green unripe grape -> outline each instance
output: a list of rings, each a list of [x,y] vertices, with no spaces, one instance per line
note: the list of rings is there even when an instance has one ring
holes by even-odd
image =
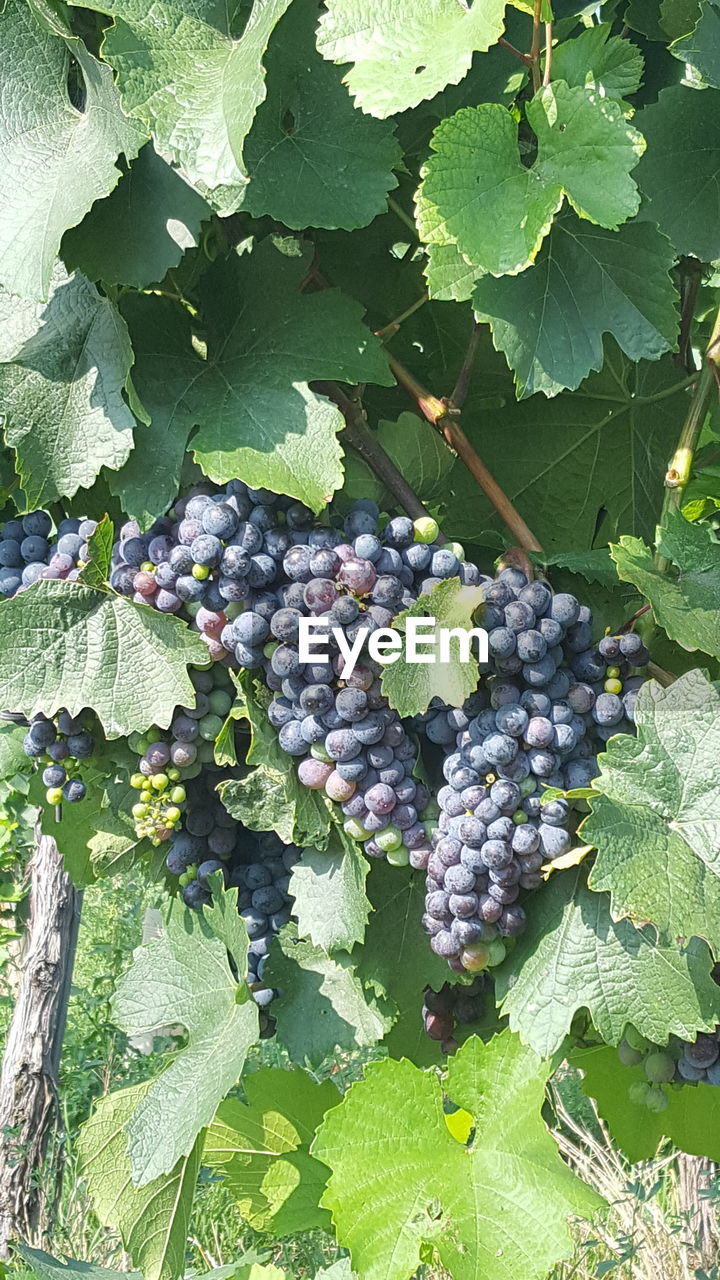
[[[228,714],[233,703],[233,696],[226,690],[215,688],[208,696],[208,700],[210,712],[215,715],[220,717],[224,720]]]
[[[503,939],[498,937],[488,944],[488,967],[494,967],[502,963],[506,956],[506,949]]]
[[[386,858],[388,863],[393,866],[407,866],[409,863],[409,852],[405,846],[401,844],[399,848],[388,850],[386,853]]]
[[[202,740],[198,744],[198,750],[197,759],[203,764],[214,763],[214,741]]]
[[[243,610],[243,606],[242,602],[230,602],[225,604],[223,611],[229,621],[234,620]],[[219,664],[216,664],[222,670],[226,669]]]
[[[178,882],[181,887],[185,887],[190,882],[192,878],[187,870],[178,877]]]
[[[426,544],[430,544],[436,540],[440,531],[439,526],[436,520],[429,516],[417,518],[414,522],[414,537],[415,541]]]
[[[181,810],[175,806],[169,806],[163,815],[163,820],[168,825],[176,825],[181,817]]]
[[[214,742],[223,727],[223,719],[218,715],[210,713],[202,717],[198,722],[198,726],[200,737],[207,742]]]
[[[270,640],[263,646],[263,653],[264,657],[270,659],[279,645],[279,641],[275,640]]]
[[[236,687],[233,682],[232,676],[230,671],[226,666],[221,663],[215,663],[212,668],[212,675],[215,689],[223,689],[232,693],[234,698],[236,694]],[[235,602],[234,605],[226,605],[224,610],[226,617],[230,618],[229,608],[235,607],[239,613],[243,611],[241,604]]]
[[[616,666],[612,666],[607,668],[606,673],[606,678],[616,679],[620,677],[620,668]]]
[[[482,930],[480,940],[484,943],[490,943],[498,937],[497,929],[495,925],[485,922],[481,922]],[[507,943],[507,939],[504,941]]]
[[[165,773],[160,773],[153,776],[151,780],[151,784],[154,791],[161,792],[165,790],[169,784],[169,779]]]
[[[149,803],[153,798],[153,792],[148,779],[145,779],[145,784],[140,794],[140,800],[145,803]]]
[[[675,1072],[675,1062],[671,1055],[662,1051],[657,1051],[648,1055],[644,1064],[645,1073],[649,1081],[654,1084],[667,1083],[673,1079]]]
[[[623,1039],[618,1046],[618,1056],[622,1064],[628,1067],[633,1067],[639,1065],[643,1059],[643,1054],[633,1048],[627,1041]]]
[[[631,1047],[644,1054],[653,1047],[651,1042],[637,1031],[630,1023],[625,1027],[624,1038]]]
[[[645,1105],[650,1112],[657,1113],[664,1111],[668,1105],[668,1099],[664,1091],[659,1087],[650,1087],[645,1098]]]
[[[145,785],[146,779],[144,775],[140,773],[134,773],[130,779],[130,784],[133,789],[141,790]]]
[[[528,776],[519,783],[520,793],[522,798],[526,798],[534,792],[536,787],[536,778],[533,776]]]
[[[360,842],[364,842],[370,838],[372,833],[366,830],[360,821],[355,818],[348,818],[344,824],[344,830],[351,838]]]
[[[141,564],[140,568],[142,572],[152,573],[156,566],[152,561],[148,560]]]
[[[191,880],[197,878],[198,867],[198,863],[191,863],[186,869],[186,871],[189,876]]]
[[[202,763],[197,759],[192,765],[184,767],[183,772],[183,777],[185,781],[191,780],[199,776],[202,770]]]
[[[138,738],[136,745],[133,749],[136,750],[139,755],[144,755],[153,741],[158,740],[154,737],[150,737],[150,733],[145,733]]]
[[[523,825],[528,822],[529,819],[527,814],[522,810],[517,810],[512,816],[512,820],[515,825]]]
[[[175,806],[184,803],[187,797],[185,788],[181,786],[175,786],[170,793],[170,798]]]
[[[461,961],[465,969],[472,973],[480,972],[488,967],[489,957],[489,947],[482,943],[478,943],[465,949],[461,955]]]
[[[146,818],[148,814],[148,808],[147,804],[137,803],[132,806],[131,812],[133,817],[137,820],[140,820]]]
[[[631,1101],[636,1105],[645,1106],[647,1095],[651,1090],[651,1086],[645,1081],[638,1080],[633,1082],[629,1087],[628,1091],[628,1095]]]
[[[377,833],[375,839],[377,844],[386,854],[398,850],[402,844],[402,833],[395,827],[389,826]]]
[[[313,744],[310,748],[310,754],[312,758],[325,763],[334,763],[326,749],[324,743],[320,742]]]
[[[622,693],[623,685],[621,680],[616,678],[608,678],[604,683],[604,691],[607,693],[619,695]]]
[[[181,777],[181,770],[175,766],[168,766],[165,771],[168,777],[171,782],[178,782]]]
[[[463,545],[457,542],[449,542],[446,547],[446,549],[452,552],[460,562],[465,560],[465,551]]]
[[[46,802],[51,806],[56,806],[62,804],[63,796],[62,788],[58,787],[51,787],[46,792]]]
[[[423,828],[425,833],[428,838],[431,838],[434,831],[438,829],[438,824],[436,820],[423,821]]]
[[[190,617],[195,618],[201,606],[200,602],[186,602],[183,607],[185,613],[189,615]],[[195,669],[206,669],[207,664],[200,666],[199,664],[195,664]]]
[[[138,745],[141,741],[143,736],[139,731],[135,731],[128,736],[128,745],[131,751],[138,754],[142,754],[138,749]]]
[[[192,575],[196,580],[203,581],[208,579],[210,575],[210,568],[207,566],[198,564],[194,564],[191,571]]]
[[[431,798],[423,811],[423,822],[435,821],[437,823],[440,813],[440,809],[437,801],[433,798]]]

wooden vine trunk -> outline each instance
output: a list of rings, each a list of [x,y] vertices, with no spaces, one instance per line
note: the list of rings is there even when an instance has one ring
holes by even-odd
[[[17,1238],[41,1244],[59,1194],[63,1163],[57,1088],[59,1065],[66,1020],[82,898],[66,874],[54,839],[37,831],[36,848],[30,863],[30,912],[14,1010],[4,1054],[0,1079],[0,1256],[7,1256],[9,1242]]]

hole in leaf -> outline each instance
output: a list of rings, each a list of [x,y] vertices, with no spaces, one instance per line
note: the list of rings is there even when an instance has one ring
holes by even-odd
[[[425,65],[421,64],[422,65],[418,65],[415,69],[415,74],[419,74],[423,72],[427,69]]]
[[[72,106],[79,112],[85,111],[87,97],[85,80],[80,66],[76,59],[71,56],[68,68],[66,83],[68,95]]]
[[[294,132],[295,124],[295,119],[293,113],[288,108],[284,113],[281,120],[281,128],[284,133],[289,136]]]

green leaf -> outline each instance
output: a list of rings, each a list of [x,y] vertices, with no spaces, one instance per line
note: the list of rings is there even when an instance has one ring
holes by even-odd
[[[5,440],[17,453],[17,469],[30,507],[73,496],[79,488],[90,488],[103,466],[114,470],[121,466],[132,450],[134,418],[123,398],[134,359],[126,326],[114,305],[78,273],[68,277],[61,265],[56,265],[49,302],[36,304],[0,294],[0,321],[3,330],[0,347],[0,410],[5,418]]]
[[[670,238],[677,254],[691,254],[706,262],[720,257],[720,93],[715,90],[698,91],[682,85],[675,85],[663,90],[657,102],[645,108],[635,117],[647,141],[647,150],[637,170],[637,180],[645,200],[639,217],[657,223],[662,232]]]
[[[334,289],[303,295],[298,290],[309,265],[304,257],[285,257],[266,239],[251,253],[222,262],[205,279],[209,321],[208,358],[186,395],[186,402],[199,427],[191,443],[195,458],[205,473],[220,483],[238,476],[254,487],[265,487],[297,498],[319,512],[342,482],[341,449],[336,435],[345,422],[336,406],[308,389],[307,380],[324,379],[393,383],[378,339],[362,323],[362,307]]]
[[[716,0],[702,0],[699,19],[693,31],[674,43],[670,48],[670,52],[682,62],[691,66],[697,71],[707,85],[720,89],[720,6]]]
[[[273,1002],[272,1011],[277,1023],[277,1040],[295,1062],[317,1067],[329,1056],[339,1050],[348,1052],[373,1046],[382,1039],[392,1020],[373,995],[365,991],[349,957],[342,952],[330,957],[309,941],[296,939],[292,927],[285,927],[272,947],[264,980],[282,993]]]
[[[137,950],[131,968],[117,985],[112,1006],[113,1020],[130,1036],[147,1034],[159,1026],[180,1023],[187,1031],[188,1043],[154,1081],[125,1124],[134,1184],[142,1187],[170,1169],[191,1150],[199,1132],[210,1123],[217,1106],[241,1074],[247,1052],[258,1036],[258,1010],[244,981],[239,986],[229,967],[227,952],[231,954],[237,973],[243,978],[247,969],[247,933],[236,909],[236,893],[213,895],[213,905],[195,913],[173,899],[162,934]]]
[[[393,867],[385,861],[373,862],[368,884],[368,893],[373,909],[367,927],[363,946],[352,958],[357,959],[358,973],[365,985],[381,992],[396,1009],[396,1018],[384,1041],[390,1055],[395,1058],[406,1057],[420,1066],[439,1062],[440,1046],[426,1035],[422,1018],[423,995],[426,984],[438,991],[444,983],[453,981],[453,976],[446,963],[431,950],[428,938],[421,925],[425,895],[425,875],[408,868]]]
[[[139,1188],[133,1185],[130,1160],[128,1156],[126,1128],[152,1088],[151,1080],[99,1098],[89,1118],[81,1128],[77,1146],[79,1169],[87,1184],[95,1213],[101,1225],[119,1232],[124,1247],[146,1280],[175,1280],[184,1273],[186,1243],[196,1182],[200,1166],[202,1143],[201,1138],[162,1175]],[[166,1135],[160,1134],[157,1140],[162,1143]]]
[[[256,1230],[272,1232],[273,1236],[280,1237],[314,1229],[330,1229],[328,1212],[318,1206],[327,1178],[327,1169],[308,1153],[317,1127],[328,1109],[339,1102],[338,1089],[329,1081],[314,1083],[305,1072],[263,1069],[248,1076],[245,1083],[246,1103],[232,1098],[222,1103],[206,1135],[203,1162],[219,1172],[237,1200],[240,1216]]]
[[[444,1085],[406,1060],[369,1064],[362,1082],[354,1085],[339,1106],[326,1114],[311,1151],[332,1170],[323,1202],[332,1211],[339,1242],[349,1247],[354,1269],[367,1280],[408,1280],[433,1245],[442,1264],[456,1280],[532,1280],[544,1276],[555,1261],[570,1254],[569,1214],[588,1216],[603,1204],[563,1163],[541,1116],[548,1066],[507,1031],[485,1045],[474,1036],[451,1059]],[[452,1137],[443,1112],[443,1092],[472,1116],[475,1123],[468,1146]]]
[[[720,659],[720,633],[718,627],[718,612],[720,608],[720,547],[707,525],[691,523],[677,511],[670,511],[666,517],[666,524],[658,529],[658,551],[676,565],[679,571],[675,577],[659,570],[654,561],[652,550],[638,539],[626,537],[610,548],[621,580],[632,583],[650,601],[655,619],[671,639],[690,652],[699,650]]]
[[[124,512],[146,528],[171,505],[178,493],[189,433],[195,422],[186,401],[187,393],[204,368],[193,350],[190,314],[185,309],[165,297],[131,294],[122,299],[121,307],[136,355],[132,380],[150,417],[150,424],[136,426],[134,449],[124,466],[108,476],[113,494],[121,499]]]
[[[514,374],[519,399],[540,391],[551,397],[565,388],[575,389],[592,370],[600,370],[603,364],[603,334],[610,333],[631,360],[654,360],[675,346],[678,322],[676,289],[669,273],[675,258],[669,241],[650,225],[631,224],[614,233],[595,227],[568,213],[556,221],[534,267],[518,277],[495,279],[486,275],[476,282],[472,301],[478,320],[491,324],[495,346],[504,353]]]
[[[652,928],[637,930],[630,921],[612,922],[608,895],[588,891],[583,868],[553,875],[534,901],[528,915],[528,928],[500,968],[495,970],[496,992],[503,1013],[509,1017],[510,1027],[543,1058],[550,1058],[561,1046],[578,1009],[587,1009],[600,1036],[609,1044],[618,1044],[628,1022],[655,1043],[665,1044],[671,1034],[691,1040],[697,1031],[713,1030],[720,1017],[720,990],[712,980],[713,960],[706,944],[693,938],[685,950],[658,941]]]
[[[5,211],[0,226],[0,283],[10,293],[37,300],[48,297],[54,262],[64,231],[80,222],[95,200],[109,194],[122,174],[115,162],[121,152],[131,160],[145,139],[142,131],[122,114],[110,69],[93,59],[79,39],[60,39],[35,21],[29,8],[20,0],[8,0],[0,17],[0,42],[4,51],[4,90],[0,121],[0,203]],[[77,64],[85,96],[83,111],[76,110],[67,91],[71,56]]]
[[[191,663],[201,664],[208,659],[204,644],[180,620],[129,600],[76,583],[41,580],[26,591],[5,602],[0,613],[0,704],[30,716],[42,710],[48,716],[65,707],[74,716],[87,706],[94,710],[108,736],[119,737],[155,724],[167,728],[178,705],[187,705],[195,695],[186,668]]]
[[[478,662],[475,648],[468,659],[461,656],[461,636],[449,637],[449,661],[440,660],[441,629],[459,629],[463,632],[473,628],[473,616],[483,602],[482,588],[463,586],[457,578],[449,578],[435,586],[430,593],[421,595],[416,603],[398,615],[393,622],[394,628],[403,634],[407,633],[407,620],[411,618],[425,618],[435,621],[435,629],[418,636],[419,663],[409,661],[402,649],[396,658],[382,669],[382,691],[401,717],[425,713],[433,698],[438,697],[449,706],[460,707],[468,696],[478,687]]]
[[[607,586],[617,585],[617,571],[611,558],[609,548],[603,547],[591,550],[558,552],[549,556],[545,552],[531,554],[531,560],[547,569],[555,566],[565,569],[574,574],[581,574],[589,583],[597,583]]]
[[[362,943],[371,908],[364,888],[370,866],[356,843],[345,836],[341,828],[332,829],[328,851],[323,852],[310,848],[303,850],[301,861],[293,867],[289,891],[295,900],[293,914],[298,923],[298,933],[329,954],[339,950],[350,951],[356,942]]]
[[[611,24],[603,23],[587,28],[575,39],[560,41],[553,50],[552,63],[553,79],[563,80],[571,87],[580,86],[609,98],[620,100],[631,96],[637,92],[641,83],[644,64],[643,56],[631,40],[611,35]]]
[[[672,938],[705,937],[715,950],[720,932],[720,839],[717,760],[720,749],[720,695],[701,671],[690,671],[663,690],[654,680],[644,684],[636,702],[637,738],[619,735],[609,740],[606,754],[599,757],[601,773],[592,786],[602,794],[590,801],[592,812],[581,828],[581,839],[597,847],[598,857],[590,876],[590,887],[597,891],[610,890],[614,915],[652,922],[662,934]]]
[[[89,587],[103,588],[106,584],[110,574],[114,533],[114,525],[106,514],[100,521],[88,540],[88,561],[81,570],[79,580]]]
[[[391,125],[376,121],[356,110],[341,82],[340,73],[318,54],[314,40],[318,9],[313,0],[296,0],[272,37],[267,57],[268,91],[266,102],[260,108],[245,148],[245,159],[251,179],[243,206],[254,216],[268,215],[288,227],[300,229],[311,226],[352,229],[368,224],[378,214],[385,211],[388,192],[398,185],[392,170],[400,164],[402,154]]]
[[[345,76],[345,81],[358,106],[368,114],[382,118],[407,109],[433,96],[447,85],[458,83],[470,69],[473,52],[486,50],[496,43],[503,30],[504,0],[486,0],[469,8],[449,0],[434,0],[432,5],[419,7],[410,0],[397,0],[390,6],[383,0],[328,0],[318,28],[318,47],[323,56],[340,64],[354,63]]]
[[[28,767],[28,758],[23,749],[23,741],[27,731],[25,727],[4,721],[0,721],[0,779],[4,780],[18,774],[25,774]]]
[[[280,747],[276,732],[267,719],[266,711],[271,695],[266,688],[254,682],[251,671],[242,671],[238,679],[245,696],[243,711],[250,725],[252,740],[246,756],[247,763],[253,767],[251,772],[238,781],[226,781],[219,786],[218,792],[228,812],[253,831],[275,830],[284,842],[324,849],[327,845],[331,828],[330,805],[320,794],[300,785],[294,767]]]
[[[615,228],[638,210],[639,194],[629,174],[645,147],[641,135],[627,124],[621,107],[613,100],[590,97],[583,87],[570,88],[560,80],[538,92],[527,108],[528,120],[538,138],[538,156],[532,168],[525,167],[518,152],[518,126],[507,108],[493,102],[462,109],[439,125],[431,138],[432,155],[423,169],[416,210],[419,234],[427,244],[455,244],[468,263],[494,275],[518,274],[532,263],[566,195],[578,214],[605,227]]]
[[[242,149],[257,109],[265,96],[265,70],[262,61],[271,33],[291,0],[256,0],[241,37],[234,38],[239,6],[224,6],[213,0],[201,0],[190,9],[179,0],[167,0],[159,9],[151,10],[139,0],[103,0],[100,10],[116,19],[104,36],[103,57],[115,69],[124,111],[142,120],[151,131],[159,153],[172,160],[188,183],[210,199],[221,214],[228,214],[239,206],[245,183]]]
[[[483,274],[482,270],[468,264],[461,254],[456,244],[429,244],[427,248],[427,260],[425,272],[430,296],[435,300],[464,302],[472,298],[474,287]]]
[[[62,245],[62,257],[69,270],[79,269],[91,280],[143,288],[164,278],[168,270],[178,265],[185,250],[198,244],[201,224],[212,215],[209,206],[155,151],[151,143],[147,143],[110,196],[95,203],[80,225],[66,233]]]
[[[455,462],[455,457],[438,433],[431,430],[428,425],[412,411],[401,412],[396,421],[380,419],[377,428],[377,441],[399,468],[408,483],[425,504],[439,501],[446,495],[446,482]],[[381,504],[394,501],[372,471],[358,456],[351,452],[345,459],[345,479],[341,496],[350,502],[363,498],[374,498]]]
[[[664,1090],[668,1105],[663,1112],[653,1112],[631,1100],[628,1091],[635,1081],[647,1081],[643,1066],[628,1069],[620,1064],[615,1049],[603,1045],[585,1049],[574,1049],[569,1056],[570,1062],[581,1070],[583,1091],[596,1101],[599,1115],[606,1123],[614,1141],[631,1162],[653,1159],[665,1137],[676,1148],[691,1155],[705,1156],[716,1161],[720,1158],[720,1098],[716,1088],[704,1083],[691,1087]]]
[[[41,1250],[33,1249],[19,1242],[14,1242],[13,1248],[21,1257],[31,1274],[39,1280],[118,1280],[122,1273],[129,1280],[141,1280],[140,1272],[121,1272],[82,1261],[55,1257]]]
[[[601,519],[603,541],[623,534],[652,535],[662,500],[662,480],[690,399],[674,360],[630,365],[612,343],[607,344],[603,371],[590,377],[577,392],[517,403],[508,397],[500,413],[489,416],[496,429],[489,430],[487,411],[473,412],[471,403],[463,416],[463,427],[496,479],[530,525],[549,554],[572,547],[579,551],[593,546]],[[478,496],[477,486],[468,480],[464,467],[451,478],[448,499],[455,537],[472,538],[481,530],[503,527],[496,514]]]

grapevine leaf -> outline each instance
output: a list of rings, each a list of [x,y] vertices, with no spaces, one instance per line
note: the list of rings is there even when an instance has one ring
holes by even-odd
[[[125,513],[146,528],[171,505],[179,490],[181,473],[193,420],[186,401],[187,392],[202,371],[202,365],[193,350],[190,316],[186,310],[166,298],[132,294],[122,300],[122,313],[127,323],[136,357],[132,380],[150,416],[150,424],[136,426],[134,449],[124,466],[108,476],[112,492],[121,499]]]
[[[592,890],[611,892],[614,915],[652,922],[661,933],[672,938],[703,936],[716,949],[720,930],[720,802],[717,762],[720,749],[720,695],[701,671],[689,671],[665,690],[651,680],[640,689],[636,705],[637,738],[619,734],[607,743],[607,753],[598,757],[602,772],[593,785],[601,794],[590,802],[592,811],[581,827],[582,839],[598,848],[598,857],[589,879]]]
[[[23,741],[27,731],[25,727],[4,721],[0,721],[0,779],[4,780],[18,774],[25,774],[28,766],[28,758],[23,749]]]
[[[238,679],[244,695],[242,711],[250,724],[252,739],[246,758],[248,764],[253,766],[252,771],[240,780],[221,783],[218,791],[228,812],[252,830],[261,831],[274,830],[284,842],[323,849],[327,847],[331,824],[329,807],[319,794],[301,785],[291,764],[279,744],[276,731],[269,723],[266,712],[270,697],[268,690],[253,681],[251,672],[244,671]]]
[[[206,646],[179,620],[118,596],[75,583],[42,580],[5,603],[0,614],[0,704],[30,716],[41,711],[50,716],[64,707],[74,716],[88,706],[94,710],[108,736],[117,737],[145,729],[151,724],[168,727],[177,705],[189,705],[195,694],[187,672],[187,664],[207,662]]]
[[[293,867],[289,891],[295,900],[293,914],[298,923],[298,934],[330,954],[338,950],[350,951],[356,942],[362,943],[371,908],[364,888],[370,866],[356,843],[345,836],[341,828],[333,828],[326,853],[312,848],[305,849],[300,862]]]
[[[495,975],[497,999],[513,1030],[543,1058],[550,1058],[561,1046],[578,1009],[587,1009],[600,1036],[609,1044],[618,1044],[628,1021],[655,1043],[666,1043],[671,1034],[690,1040],[698,1030],[713,1030],[720,1017],[720,990],[712,980],[712,957],[705,943],[693,938],[685,950],[657,941],[653,928],[638,930],[629,920],[611,921],[608,896],[588,891],[583,870],[553,876],[529,912],[528,929]]]
[[[238,5],[224,6],[213,0],[202,0],[190,9],[179,0],[169,0],[152,10],[138,0],[103,0],[101,10],[116,19],[104,36],[103,57],[115,69],[124,111],[144,122],[152,132],[158,152],[173,160],[187,182],[209,198],[223,215],[239,206],[246,181],[241,152],[257,108],[266,95],[263,58],[271,33],[291,0],[256,0],[241,37],[235,38]]]
[[[433,153],[421,172],[423,180],[418,193],[417,218],[420,236],[427,244],[455,244],[469,264],[496,275],[519,273],[532,263],[565,196],[579,215],[603,226],[614,229],[637,211],[640,196],[629,174],[645,148],[641,135],[626,122],[621,106],[612,100],[592,97],[581,87],[570,88],[560,80],[538,92],[527,108],[528,119],[538,138],[538,156],[532,169],[522,165],[518,149],[517,125],[507,108],[493,102],[462,109],[437,127],[431,141]]]
[[[5,416],[5,441],[17,451],[17,468],[30,506],[72,496],[80,488],[90,488],[103,466],[115,470],[124,463],[132,449],[134,418],[123,398],[134,359],[126,326],[115,306],[78,273],[69,277],[58,263],[55,270],[49,302],[35,305],[7,295],[0,296],[0,321],[3,327],[0,356],[0,410]]]
[[[379,213],[385,212],[387,193],[398,185],[392,170],[399,165],[402,154],[391,125],[376,121],[356,110],[342,84],[339,72],[319,55],[313,42],[318,9],[313,0],[296,0],[271,39],[266,64],[269,78],[267,100],[260,108],[245,147],[245,159],[251,178],[244,206],[254,217],[266,214],[294,229],[316,226],[351,229],[366,225]]]
[[[273,1015],[277,1021],[277,1040],[287,1051],[293,1061],[316,1067],[337,1050],[351,1051],[376,1045],[382,1038],[392,1021],[374,996],[364,990],[349,957],[341,952],[331,957],[307,940],[297,940],[291,927],[285,927],[272,947],[264,981],[282,992],[273,1002]]]
[[[328,0],[318,31],[318,47],[323,56],[340,64],[354,63],[344,79],[358,106],[366,113],[382,118],[408,109],[433,96],[449,84],[457,84],[470,69],[473,52],[489,50],[503,32],[504,0],[488,0],[469,9],[450,0],[436,0],[432,5],[420,7],[407,0]]]
[[[658,550],[675,564],[679,571],[675,577],[659,571],[655,564],[652,550],[637,538],[623,537],[611,550],[621,580],[632,583],[651,603],[655,619],[671,639],[690,652],[698,650],[720,659],[720,636],[718,628],[718,611],[720,607],[720,546],[713,538],[707,525],[690,523],[678,511],[670,511],[658,533]]]
[[[636,118],[649,146],[637,170],[637,180],[645,200],[639,216],[655,223],[672,242],[677,255],[690,254],[708,262],[720,256],[720,92],[708,89],[702,93],[682,85],[675,85],[662,90],[657,102],[644,108]]]
[[[186,1241],[202,1150],[202,1137],[198,1138],[188,1151],[159,1176],[139,1188],[133,1185],[130,1160],[127,1151],[126,1129],[137,1109],[143,1105],[153,1087],[152,1081],[145,1081],[129,1088],[106,1095],[98,1100],[89,1119],[82,1127],[78,1141],[79,1168],[86,1182],[97,1218],[103,1226],[118,1231],[124,1247],[146,1280],[175,1280],[184,1273]],[[158,1135],[159,1145],[167,1135]]]
[[[322,1269],[316,1273],[315,1280],[356,1280],[355,1274],[351,1268],[351,1263],[349,1258],[343,1257],[328,1267]]]
[[[304,257],[286,257],[266,239],[250,254],[232,258],[206,277],[206,293],[209,318],[208,359],[185,398],[199,428],[191,443],[196,460],[207,475],[221,483],[238,476],[252,486],[266,487],[297,498],[319,511],[342,482],[341,449],[336,436],[344,421],[337,407],[309,390],[305,381],[338,378],[346,382],[375,381],[387,386],[393,382],[379,341],[362,323],[362,307],[333,289],[303,296],[298,289],[309,265]]]
[[[597,583],[610,587],[617,583],[617,573],[608,548],[603,547],[585,551],[572,551],[558,552],[549,556],[545,553],[537,553],[530,557],[545,568],[556,566],[565,569],[574,574],[579,574],[591,583]]]
[[[425,271],[430,296],[435,300],[464,302],[472,298],[474,287],[483,274],[482,270],[468,264],[461,254],[456,244],[429,244],[427,248],[427,261]]]
[[[426,984],[437,990],[453,979],[446,962],[434,954],[421,924],[425,895],[424,874],[408,869],[393,867],[383,861],[375,862],[368,883],[368,893],[373,907],[362,948],[356,953],[359,976],[366,985],[380,991],[397,1009],[396,1019],[384,1042],[391,1056],[398,1058],[406,1056],[419,1066],[439,1062],[440,1047],[425,1034],[422,1017],[423,994]]]
[[[30,1274],[40,1280],[120,1280],[121,1274],[128,1280],[142,1280],[139,1272],[121,1272],[78,1260],[63,1258],[56,1258],[41,1250],[34,1249],[17,1241],[13,1246],[26,1265]]]
[[[405,1280],[414,1273],[429,1246],[434,1246],[443,1266],[458,1280],[509,1280],[521,1275],[528,1280],[545,1275],[554,1262],[572,1250],[567,1221],[569,1214],[588,1216],[603,1203],[563,1163],[541,1117],[548,1066],[507,1031],[484,1046],[476,1036],[466,1042],[450,1062],[444,1092],[476,1122],[468,1145],[452,1137],[443,1112],[443,1089],[433,1073],[424,1073],[406,1060],[369,1064],[363,1082],[355,1084],[321,1124],[311,1152],[333,1170],[322,1203],[332,1211],[339,1242],[349,1248],[355,1270],[368,1280]],[[506,1175],[499,1181],[495,1172],[502,1166]]]
[[[114,535],[114,526],[108,517],[104,516],[88,539],[88,560],[80,572],[79,580],[88,586],[102,589],[107,582],[110,573]]]
[[[579,551],[592,547],[601,518],[603,540],[625,533],[649,536],[653,532],[662,496],[662,478],[677,437],[678,424],[687,412],[688,396],[672,358],[658,363],[629,364],[612,343],[607,344],[603,371],[590,376],[577,392],[517,403],[508,397],[502,408],[503,431],[487,432],[485,414],[473,415],[471,404],[464,415],[464,428],[501,486],[522,513],[529,516],[535,533],[550,554],[572,547]],[[455,498],[449,501],[455,537],[470,537],[489,527],[502,527],[496,515],[477,499],[477,487],[459,467],[448,484]]]
[[[430,593],[421,595],[416,603],[395,617],[393,627],[402,634],[406,634],[408,618],[426,618],[435,622],[435,628],[417,637],[419,663],[410,661],[403,650],[383,669],[382,682],[383,691],[390,704],[401,717],[425,713],[433,698],[437,697],[450,706],[460,707],[477,686],[478,676],[477,658],[473,649],[469,658],[463,658],[461,650],[462,634],[473,626],[473,615],[482,603],[482,588],[463,586],[457,578],[449,578],[436,585]],[[449,660],[439,660],[442,629],[459,629],[461,634],[449,638]]]
[[[265,1069],[248,1076],[245,1083],[246,1103],[232,1098],[222,1103],[206,1135],[203,1162],[218,1171],[236,1198],[241,1217],[257,1230],[268,1231],[279,1237],[313,1229],[329,1229],[330,1223],[328,1212],[318,1206],[327,1178],[327,1169],[309,1154],[309,1147],[317,1127],[327,1110],[339,1101],[338,1091],[330,1081],[315,1084],[305,1072]]]
[[[720,90],[720,6],[717,0],[702,0],[700,7],[700,16],[693,31],[674,43],[670,48],[670,52],[684,63],[689,64],[699,73],[706,84]]]
[[[189,1043],[175,1057],[171,1065],[156,1078],[127,1121],[128,1149],[134,1184],[141,1187],[170,1170],[180,1158],[190,1152],[199,1132],[210,1123],[217,1105],[240,1076],[248,1049],[258,1036],[258,1010],[244,981],[239,986],[229,966],[227,952],[231,954],[237,974],[246,975],[248,936],[236,909],[237,894],[214,894],[212,906],[196,913],[174,899],[162,934],[136,951],[133,964],[116,988],[112,1006],[114,1021],[129,1035],[144,1035],[161,1025],[180,1023],[186,1028]]]
[[[121,176],[116,161],[121,152],[131,160],[144,140],[143,132],[122,114],[110,69],[95,60],[78,39],[61,39],[37,23],[23,0],[8,0],[0,18],[0,39],[4,52],[4,89],[0,123],[0,202],[4,211],[0,227],[0,282],[8,292],[36,300],[47,298],[54,262],[63,233],[81,220],[95,200],[109,194]],[[76,109],[67,92],[71,57],[75,59],[84,85],[85,101],[82,112]]]
[[[514,371],[519,399],[541,391],[551,397],[565,388],[575,389],[591,370],[600,370],[603,363],[603,334],[610,333],[631,360],[654,360],[675,346],[677,326],[677,295],[670,273],[675,258],[669,241],[651,225],[631,224],[614,233],[592,226],[569,213],[557,220],[533,269],[515,278],[480,277],[475,286],[472,300],[478,320],[491,324],[494,342]]]
[[[604,23],[585,29],[576,39],[561,41],[553,51],[552,78],[564,81],[571,87],[580,86],[609,98],[620,100],[636,93],[641,85],[644,62],[643,56],[631,40],[611,35],[611,24]]]
[[[720,1160],[720,1097],[716,1088],[704,1083],[676,1090],[666,1089],[667,1108],[661,1112],[652,1112],[629,1097],[629,1089],[635,1081],[648,1082],[643,1067],[626,1068],[620,1064],[615,1049],[605,1046],[572,1050],[569,1061],[583,1072],[582,1090],[596,1102],[599,1115],[605,1121],[614,1140],[631,1162],[653,1159],[664,1137],[685,1153]]]
[[[178,265],[185,249],[198,245],[201,224],[212,215],[209,206],[155,151],[151,143],[147,143],[109,197],[97,202],[77,227],[67,232],[62,243],[62,257],[69,270],[80,269],[90,280],[143,287],[163,279],[169,269]]]

